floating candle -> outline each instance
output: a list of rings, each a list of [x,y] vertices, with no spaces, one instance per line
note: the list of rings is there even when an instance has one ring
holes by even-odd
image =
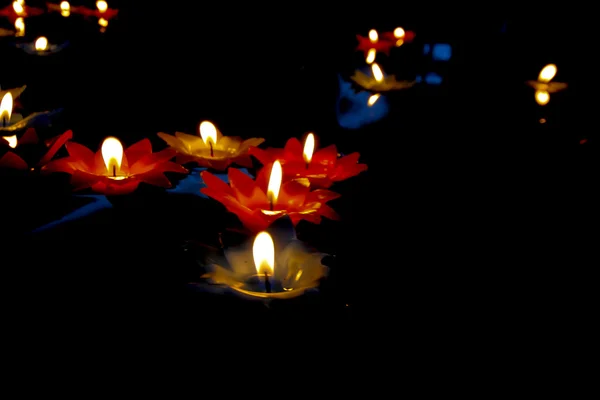
[[[351,79],[366,90],[377,92],[407,89],[415,85],[416,81],[398,81],[394,75],[385,75],[380,66],[376,63],[372,63],[371,68],[371,76],[368,75],[357,69]]]
[[[252,147],[249,153],[264,165],[269,165],[275,162],[281,163],[284,181],[295,180],[305,185],[310,185],[316,188],[328,188],[335,182],[341,181],[357,175],[367,169],[367,165],[358,163],[360,153],[353,153],[346,156],[340,157],[335,144],[315,151],[315,137],[313,133],[308,133],[303,146],[297,138],[290,138],[283,149],[277,148],[260,149]]]
[[[33,128],[29,128],[20,138],[16,134],[9,136],[4,136],[0,137],[0,145],[4,141],[12,150],[5,153],[0,159],[0,168],[20,169],[20,170],[41,168],[48,163],[66,142],[72,138],[72,131],[68,131],[62,134],[44,141],[40,141],[36,132]],[[22,147],[29,148],[33,146],[39,146],[41,151],[36,153],[42,156],[38,159],[28,161],[18,153]]]
[[[103,19],[108,22],[110,20],[114,18],[118,15],[118,9],[111,9],[106,1],[101,0],[96,2],[96,8],[92,9],[87,8],[82,6],[79,10],[78,8],[78,13],[82,14],[89,17],[95,17],[99,19]]]
[[[113,137],[107,137],[96,154],[86,147],[74,142],[68,142],[65,146],[70,156],[52,161],[41,169],[46,172],[65,172],[72,175],[71,182],[75,190],[90,188],[96,192],[111,195],[117,195],[131,193],[143,182],[149,184],[166,188],[171,187],[171,183],[164,173],[168,172],[187,173],[188,171],[180,165],[170,161],[175,155],[175,151],[168,149],[153,153],[149,139],[144,139],[124,150],[120,141]]]
[[[565,83],[557,82],[551,82],[557,74],[557,68],[555,64],[547,64],[540,72],[536,81],[527,81],[526,84],[534,88],[535,90],[534,96],[536,101],[540,106],[544,106],[550,102],[550,94],[564,90],[569,86]]]
[[[213,123],[209,121],[203,121],[199,126],[199,135],[192,135],[180,132],[176,132],[174,136],[163,133],[158,133],[158,136],[177,152],[177,161],[182,164],[195,163],[201,166],[220,170],[224,170],[234,163],[241,166],[248,167],[252,167],[252,162],[248,153],[248,149],[252,146],[257,146],[263,143],[265,139],[259,138],[253,138],[244,140],[239,137],[233,137],[223,136]]]
[[[406,31],[401,27],[396,27],[393,31],[389,32],[384,32],[382,35],[383,38],[388,41],[393,42],[396,47],[399,47],[405,43],[409,43],[413,41],[416,36],[414,32],[410,31]]]
[[[256,300],[283,299],[294,298],[303,294],[308,290],[318,288],[320,282],[327,274],[328,268],[321,262],[327,254],[314,251],[296,238],[295,231],[292,223],[287,216],[278,220],[266,230],[260,232],[252,239],[237,247],[225,247],[223,253],[217,252],[207,254],[201,262],[207,271],[201,276],[211,284],[193,283],[195,288],[221,292],[230,290],[248,299]]]
[[[387,40],[379,40],[379,36],[376,30],[373,29],[369,31],[368,37],[364,37],[360,35],[356,35],[357,40],[358,42],[357,51],[363,51],[366,59],[368,60],[372,58],[371,62],[374,62],[376,52],[382,52],[387,55],[389,55],[391,48],[395,47],[395,42]]]
[[[15,21],[18,17],[30,17],[40,15],[44,13],[44,10],[39,8],[27,6],[24,1],[14,1],[9,5],[0,10],[0,17],[4,17],[8,18],[11,22]]]
[[[307,186],[295,181],[282,182],[281,164],[276,162],[261,168],[255,180],[235,168],[229,168],[228,174],[229,185],[209,171],[202,171],[201,176],[206,186],[199,191],[204,194],[222,203],[228,211],[235,214],[248,231],[255,232],[264,230],[275,220],[284,215],[289,215],[294,225],[303,219],[316,224],[321,223],[321,218],[339,219],[337,213],[324,203],[339,197],[339,194],[323,189],[312,190]]]
[[[67,47],[69,43],[65,42],[59,45],[55,44],[51,44],[46,37],[42,36],[37,38],[34,42],[28,43],[18,43],[17,47],[29,54],[34,55],[44,56],[56,53],[62,50]]]

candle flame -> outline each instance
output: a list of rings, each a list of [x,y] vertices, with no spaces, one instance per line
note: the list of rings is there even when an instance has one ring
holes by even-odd
[[[15,1],[13,3],[13,8],[16,14],[18,15],[22,15],[24,12],[23,2]]]
[[[536,90],[535,95],[535,99],[538,104],[542,106],[548,104],[549,100],[550,100],[550,96],[548,92],[544,90]]]
[[[124,152],[123,147],[120,141],[116,138],[112,137],[107,137],[104,141],[101,148],[101,153],[105,164],[107,168],[107,171],[110,176],[115,176],[119,174],[123,157]]]
[[[208,121],[203,121],[200,125],[199,129],[201,137],[205,144],[212,143],[214,146],[217,142],[217,130],[215,126],[212,122]]]
[[[401,27],[397,27],[394,31],[394,37],[398,39],[400,39],[404,38],[405,34],[405,30]]]
[[[9,146],[10,147],[14,149],[15,148],[16,148],[18,143],[16,134],[12,136],[4,136],[3,139],[7,141]]]
[[[25,31],[25,23],[23,18],[22,17],[18,17],[15,21],[15,28],[17,32],[17,36],[23,36]]]
[[[304,160],[307,164],[311,162],[314,151],[315,145],[315,140],[314,135],[313,133],[309,133],[306,138],[303,151],[303,156]]]
[[[35,49],[38,51],[43,51],[47,50],[48,45],[48,41],[47,38],[42,36],[37,39],[35,43]]]
[[[376,50],[372,48],[370,50],[369,48],[368,54],[366,58],[366,63],[369,64],[373,63],[375,60],[376,54]]]
[[[538,79],[541,82],[547,83],[551,81],[553,79],[557,72],[557,68],[555,64],[548,64],[540,71]]]
[[[372,43],[376,43],[378,40],[378,32],[374,29],[373,29],[369,31],[369,38]]]
[[[101,27],[105,27],[104,28],[108,26],[108,20],[107,20],[104,18],[99,18],[98,23]]]
[[[7,123],[10,122],[13,110],[13,98],[11,93],[7,92],[3,97],[0,103],[0,122],[6,120]]]
[[[381,82],[383,79],[383,73],[380,67],[375,63],[373,63],[372,66],[372,70],[373,76],[377,82]]]
[[[61,14],[62,16],[67,17],[70,15],[70,3],[67,1],[62,1],[60,4]]]
[[[374,94],[369,97],[368,102],[367,102],[369,107],[375,104],[379,98],[380,96],[380,94]]]
[[[267,192],[267,196],[272,203],[275,204],[277,200],[281,186],[282,180],[282,169],[281,164],[278,160],[274,162],[269,179]]]
[[[108,9],[108,5],[106,1],[102,0],[100,0],[96,2],[97,9],[98,9],[100,13],[104,13]]]
[[[275,255],[273,239],[269,233],[263,231],[256,235],[253,245],[253,258],[258,275],[273,275],[274,271],[274,261]]]

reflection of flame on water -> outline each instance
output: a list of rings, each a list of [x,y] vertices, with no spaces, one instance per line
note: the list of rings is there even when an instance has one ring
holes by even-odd
[[[107,169],[107,176],[113,179],[119,180],[126,178],[121,173],[121,166],[124,152],[123,147],[120,141],[116,138],[112,137],[107,137],[104,141],[101,148],[101,153],[105,164]]]
[[[101,28],[100,27],[101,32],[104,32],[109,23],[105,18],[99,18],[98,20],[98,24],[99,24]]]
[[[536,90],[535,95],[536,102],[540,105],[547,105],[550,99],[550,96],[548,92],[544,90]]]
[[[48,46],[48,42],[47,38],[42,36],[37,39],[35,43],[35,49],[38,51],[43,51],[47,50]]]
[[[380,94],[374,94],[370,96],[367,103],[369,107],[373,106],[376,103],[380,96]]]
[[[311,162],[314,151],[315,145],[315,140],[314,135],[313,133],[309,133],[306,138],[303,151],[303,155],[304,161],[308,164]]]
[[[274,243],[270,234],[265,231],[258,233],[254,241],[253,248],[253,257],[256,269],[258,274],[264,276],[272,276],[274,273],[275,256]]]
[[[68,1],[62,1],[60,4],[61,14],[62,16],[67,17],[70,15],[70,5]]]
[[[372,71],[374,79],[378,82],[382,82],[383,80],[383,73],[380,67],[375,63],[373,63],[372,66]]]
[[[16,36],[24,36],[25,32],[25,23],[23,18],[22,17],[18,17],[15,21]]]
[[[376,30],[375,29],[371,29],[373,30],[370,30],[368,35],[370,40],[372,43],[376,43],[378,40],[378,34]]]
[[[9,146],[10,147],[14,149],[15,148],[16,148],[18,143],[16,134],[11,136],[4,136],[3,139],[7,141]]]
[[[376,54],[376,50],[372,48],[370,50],[369,48],[368,54],[366,58],[366,63],[369,64],[373,63],[375,60]]]

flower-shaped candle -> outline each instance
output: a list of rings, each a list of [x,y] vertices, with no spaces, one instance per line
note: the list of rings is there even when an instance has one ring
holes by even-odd
[[[360,35],[356,35],[358,42],[357,51],[363,51],[368,63],[371,56],[372,58],[371,62],[374,60],[376,52],[382,52],[387,55],[389,55],[390,51],[395,45],[395,41],[385,40],[380,40],[378,33],[376,30],[373,29],[369,31],[368,37],[364,37]]]
[[[9,137],[8,132],[14,132],[31,126],[40,123],[48,122],[49,118],[60,110],[49,112],[39,112],[31,114],[24,118],[21,114],[13,113],[13,96],[11,91],[6,91],[0,102],[0,135]]]
[[[528,81],[525,83],[535,89],[535,99],[538,104],[542,106],[546,105],[550,100],[550,93],[558,92],[566,89],[568,85],[566,83],[556,82],[550,82],[555,76],[557,72],[557,67],[553,64],[548,64],[539,72],[538,80],[534,81]]]
[[[269,165],[278,160],[282,166],[284,181],[299,179],[300,181],[307,180],[312,187],[328,188],[335,182],[344,180],[357,175],[361,172],[367,170],[367,165],[358,163],[360,154],[356,152],[339,158],[337,149],[334,144],[315,151],[315,138],[313,133],[308,133],[303,146],[297,138],[290,138],[283,149],[273,148],[262,149],[254,147],[250,149],[250,154],[257,158],[264,165]]]
[[[409,43],[413,41],[416,35],[413,31],[405,31],[402,27],[398,27],[393,31],[389,32],[385,32],[382,34],[382,38],[388,41],[393,42],[396,47],[399,47],[405,43]]]
[[[222,203],[228,211],[235,214],[246,228],[252,232],[264,230],[276,219],[285,215],[289,216],[294,225],[303,220],[318,224],[323,216],[335,220],[339,218],[336,212],[325,203],[339,197],[337,193],[324,189],[312,190],[308,187],[296,181],[282,182],[282,168],[280,162],[276,161],[272,166],[266,166],[260,170],[255,181],[238,169],[229,168],[228,173],[229,185],[208,171],[201,172],[201,176],[206,186],[201,189],[202,193]]]
[[[293,226],[286,217],[283,222],[287,221],[288,228],[276,229],[272,226],[267,230],[258,233],[253,239],[240,246],[224,249],[224,255],[215,260],[211,257],[212,262],[204,266],[208,271],[201,277],[207,279],[213,285],[230,289],[248,299],[287,299],[299,296],[311,289],[317,288],[320,282],[327,274],[328,268],[322,264],[322,260],[327,254],[315,252],[296,238]]]
[[[188,171],[180,165],[170,161],[176,155],[172,149],[166,149],[153,154],[150,139],[143,139],[124,150],[120,141],[112,136],[105,139],[99,151],[95,153],[81,144],[69,141],[65,146],[69,154],[68,157],[52,161],[41,169],[47,172],[65,172],[72,175],[71,182],[75,190],[90,188],[95,192],[110,195],[128,194],[134,191],[141,182],[166,188],[171,187],[171,183],[163,172],[187,173]]]
[[[377,63],[372,63],[371,67],[372,77],[357,69],[351,79],[363,88],[371,91],[378,92],[396,90],[407,89],[413,86],[417,81],[398,81],[394,75],[385,75]]]
[[[56,4],[47,2],[46,4],[48,11],[53,12],[59,12],[64,17],[68,17],[72,14],[80,14],[85,12],[85,7],[79,6],[73,6],[67,1],[63,1],[59,3],[61,4]]]
[[[8,18],[11,22],[17,20],[18,18],[22,18],[40,15],[44,13],[44,10],[39,8],[34,7],[30,7],[25,4],[24,0],[17,0],[12,2],[12,4],[7,6],[0,10],[0,17],[4,17]]]
[[[108,21],[114,18],[118,15],[119,9],[113,9],[109,8],[108,4],[105,0],[96,1],[96,8],[92,9],[84,7],[80,8],[79,12],[86,16],[94,17]]]
[[[0,159],[0,168],[5,168],[23,170],[30,168],[31,169],[42,167],[48,163],[66,142],[72,138],[72,131],[68,131],[58,136],[52,138],[43,142],[43,146],[39,146],[42,152],[41,158],[37,152],[35,161],[26,161],[27,157],[22,157],[16,153],[21,149],[34,147],[41,142],[36,132],[33,128],[29,128],[19,139],[16,135],[0,137],[0,146],[5,145],[12,149],[6,152]]]
[[[162,139],[173,149],[177,151],[177,162],[185,164],[194,162],[203,167],[212,168],[218,170],[224,170],[233,163],[245,167],[252,167],[252,162],[247,150],[252,146],[257,146],[263,143],[265,139],[259,138],[253,138],[244,140],[239,137],[233,137],[223,136],[221,132],[216,128],[214,124],[208,121],[203,121],[199,126],[199,136],[176,132],[174,137],[163,132],[157,134]]]
[[[50,43],[46,37],[40,36],[35,41],[28,43],[21,43],[17,44],[17,47],[20,48],[27,53],[33,55],[45,56],[59,52],[67,46],[69,42],[65,42],[59,45]]]

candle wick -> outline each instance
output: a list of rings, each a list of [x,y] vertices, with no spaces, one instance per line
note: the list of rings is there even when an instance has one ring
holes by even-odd
[[[116,177],[116,165],[113,165],[113,177],[117,178]]]
[[[271,284],[269,280],[269,277],[267,272],[265,272],[265,289],[266,293],[271,293]]]
[[[307,163],[305,164],[307,171],[309,168],[309,162],[305,162]]]
[[[212,141],[209,141],[210,151],[210,156],[213,157],[214,157],[214,152],[213,148]]]

